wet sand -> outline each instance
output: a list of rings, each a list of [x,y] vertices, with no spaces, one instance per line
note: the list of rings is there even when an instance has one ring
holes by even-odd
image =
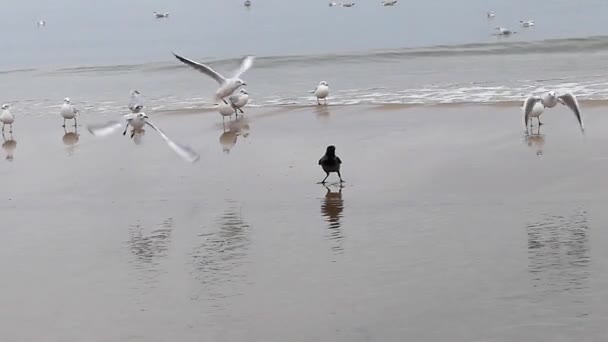
[[[170,136],[199,150],[202,160],[192,165],[182,161],[150,130],[138,144],[120,135],[98,140],[80,126],[79,135],[65,135],[58,115],[17,117],[13,141],[3,145],[2,156],[11,150],[13,161],[0,159],[0,197],[2,290],[0,294],[0,339],[8,341],[318,341],[427,341],[602,340],[608,331],[605,325],[608,251],[606,175],[608,170],[608,107],[585,107],[586,135],[581,135],[573,116],[564,107],[547,111],[540,135],[526,140],[519,108],[499,106],[358,106],[248,109],[240,134],[224,133],[218,113],[147,113]],[[345,186],[315,184],[324,176],[316,163],[327,144],[335,144],[343,161]],[[84,115],[80,124],[105,121],[111,118]]]

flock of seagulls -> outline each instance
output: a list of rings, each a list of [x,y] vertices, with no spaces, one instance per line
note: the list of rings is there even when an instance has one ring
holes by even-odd
[[[498,35],[503,36],[509,36],[509,35],[517,33],[517,32],[507,28],[500,26],[495,28],[498,30]],[[519,21],[522,27],[527,28],[529,28],[535,26],[535,24],[534,20],[521,20]],[[486,13],[486,15],[488,19],[494,19],[496,16],[495,12],[491,11],[490,11]]]

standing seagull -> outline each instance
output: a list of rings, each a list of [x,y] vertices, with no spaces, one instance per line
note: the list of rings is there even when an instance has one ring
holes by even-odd
[[[10,124],[10,131],[8,132],[12,133],[14,118],[9,109],[9,105],[7,104],[3,104],[1,108],[2,112],[0,114],[0,121],[2,124],[2,132],[6,131],[5,130],[5,126]]]
[[[535,117],[537,118],[539,126],[542,125],[540,118],[546,108],[554,108],[559,103],[565,105],[571,109],[575,115],[579,123],[581,129],[584,133],[584,126],[581,115],[580,107],[576,98],[572,93],[566,93],[558,96],[555,91],[551,91],[542,97],[536,96],[529,96],[524,102],[522,109],[524,116],[524,121],[527,132],[529,120],[532,125],[530,118]]]
[[[319,184],[325,184],[326,179],[329,177],[330,173],[335,172],[337,173],[340,179],[340,183],[344,182],[341,176],[340,169],[342,161],[335,153],[335,146],[331,145],[327,147],[325,155],[320,159],[318,163],[326,174],[326,177]]]
[[[182,57],[174,53],[175,57],[182,62],[216,80],[220,86],[216,91],[215,95],[215,99],[218,103],[222,99],[233,94],[239,87],[247,85],[244,81],[240,79],[241,75],[252,67],[255,56],[246,56],[241,61],[240,66],[231,78],[226,78],[212,69],[208,66]]]
[[[166,134],[150,122],[148,121],[148,117],[145,113],[141,112],[137,114],[128,114],[122,117],[127,122],[127,126],[122,134],[125,135],[129,125],[133,127],[134,130],[131,136],[132,139],[136,130],[141,130],[146,125],[150,126],[153,129],[161,136],[172,150],[185,160],[192,163],[197,161],[200,157],[196,152],[189,147],[175,142],[169,138]],[[99,125],[88,125],[87,128],[92,135],[99,136],[107,136],[119,130],[122,126],[124,122],[116,121],[115,120]]]
[[[534,26],[535,26],[535,24],[533,20],[528,20],[526,21],[520,21],[521,25],[524,27],[528,28]]]
[[[65,97],[63,105],[61,107],[61,114],[64,119],[64,123],[62,127],[66,127],[66,120],[71,119],[75,120],[74,121],[74,127],[77,127],[77,122],[76,115],[80,112],[71,103],[70,99]]]
[[[499,31],[498,35],[502,35],[507,36],[516,33],[515,31],[510,31],[512,30],[502,27],[496,27],[496,31],[497,30]]]
[[[242,115],[243,114],[244,114],[242,107],[244,107],[248,102],[249,96],[246,90],[247,89],[241,88],[239,92],[235,95],[231,95],[228,99],[230,104],[234,110],[234,114],[238,117],[238,112],[236,111],[240,111]]]
[[[144,108],[143,101],[141,94],[138,90],[133,90],[131,93],[131,97],[128,106],[129,110],[133,113],[138,113]]]
[[[327,98],[329,94],[329,86],[327,82],[325,81],[321,81],[317,87],[311,92],[316,96],[317,100],[319,106],[321,104],[319,99],[324,99],[326,105],[327,103]]]
[[[46,26],[46,22],[44,20],[40,20],[39,22],[38,20],[38,27],[42,27]]]

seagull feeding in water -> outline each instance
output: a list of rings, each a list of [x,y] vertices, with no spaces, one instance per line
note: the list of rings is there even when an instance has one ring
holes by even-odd
[[[74,127],[77,127],[77,121],[76,116],[79,112],[74,105],[72,105],[70,100],[69,98],[65,98],[60,112],[62,116],[64,119],[64,123],[62,127],[66,127],[66,120],[73,119],[74,121]]]
[[[527,28],[530,27],[534,26],[535,24],[533,20],[528,20],[526,21],[520,21],[520,22],[522,26]]]
[[[13,125],[15,119],[13,115],[11,113],[9,109],[9,105],[7,104],[3,104],[1,108],[2,112],[0,114],[0,121],[2,124],[2,132],[4,133],[6,125],[10,125],[10,129],[9,133],[12,133]]]
[[[383,6],[394,6],[397,2],[397,0],[386,0],[382,1]]]
[[[319,99],[324,99],[326,105],[327,103],[327,98],[329,94],[329,86],[327,82],[325,81],[321,81],[317,87],[311,92],[316,96],[317,100],[319,106],[321,104]]]
[[[130,126],[134,129],[130,137],[133,138],[136,131],[141,131],[146,124],[157,132],[173,151],[185,160],[192,163],[197,161],[200,157],[195,151],[188,146],[182,145],[172,140],[161,130],[152,123],[148,121],[148,117],[145,113],[141,112],[136,114],[128,114],[122,117],[126,122],[126,126],[123,132],[125,136],[129,126]],[[92,135],[102,137],[107,136],[116,132],[121,128],[124,122],[114,120],[104,124],[98,125],[88,125],[87,128]]]
[[[318,163],[326,174],[326,177],[319,184],[325,184],[326,179],[329,177],[330,173],[337,173],[340,179],[340,183],[344,182],[341,176],[340,170],[342,161],[335,153],[335,146],[331,145],[327,147],[325,155],[320,159]]]
[[[216,80],[220,86],[216,91],[215,95],[215,99],[218,103],[226,97],[232,95],[239,87],[247,85],[241,78],[240,80],[241,75],[251,68],[255,57],[253,56],[247,56],[242,59],[239,67],[231,78],[226,78],[212,69],[207,65],[190,60],[173,53],[175,57],[182,62]]]
[[[584,131],[584,127],[581,115],[580,107],[576,98],[572,93],[566,93],[558,96],[555,91],[551,91],[542,97],[538,96],[529,96],[524,102],[522,109],[524,116],[524,121],[527,132],[528,126],[528,121],[530,121],[530,125],[532,125],[531,118],[536,117],[538,121],[539,126],[542,125],[540,118],[546,108],[554,108],[559,103],[563,104],[570,108],[575,115],[580,125],[581,131]]]
[[[228,99],[230,104],[234,110],[234,114],[238,119],[238,112],[236,111],[240,111],[242,115],[243,114],[244,114],[242,107],[244,107],[248,102],[249,96],[246,90],[247,89],[241,88],[237,94],[233,95],[231,95]]]
[[[129,110],[133,113],[139,113],[144,107],[143,100],[141,94],[138,90],[133,90],[131,93],[131,97],[128,106]]]
[[[496,31],[497,30],[499,31],[498,35],[505,35],[507,36],[516,33],[515,31],[512,31],[506,28],[502,27],[496,27]]]
[[[156,19],[157,18],[167,18],[169,17],[169,13],[163,13],[153,12]]]

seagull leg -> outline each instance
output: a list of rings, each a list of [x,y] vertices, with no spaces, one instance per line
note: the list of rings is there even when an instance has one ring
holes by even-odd
[[[74,119],[74,127],[77,127],[77,120],[75,116]]]
[[[135,130],[133,130],[130,137],[133,138],[135,134]]]
[[[244,111],[240,108],[237,109],[242,113],[240,114],[244,114]]]
[[[327,105],[327,98],[324,99],[324,104]]]
[[[539,127],[542,125],[544,124],[540,121],[540,116],[537,117]]]
[[[66,125],[66,121],[67,121],[64,117],[64,122],[62,127],[64,127],[65,129]]]
[[[321,99],[317,98],[318,105],[321,105],[320,100]]]
[[[10,125],[10,129],[9,133],[11,133],[12,135],[13,131],[13,124]]]
[[[129,124],[127,122],[127,126],[126,124],[125,128],[123,132],[123,136],[126,135],[128,128]]]
[[[5,124],[3,124],[2,128],[2,132],[4,132],[5,128]]]

